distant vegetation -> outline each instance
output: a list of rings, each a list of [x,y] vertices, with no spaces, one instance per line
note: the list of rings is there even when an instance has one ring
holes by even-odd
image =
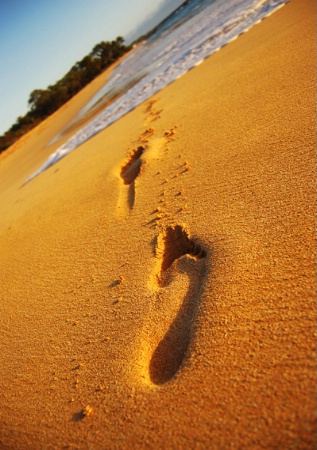
[[[117,37],[117,39],[111,42],[102,42],[96,45],[89,54],[75,64],[65,76],[54,84],[45,89],[36,89],[30,94],[28,102],[29,110],[25,116],[19,117],[10,129],[2,136],[0,136],[0,154],[24,134],[30,130],[50,115],[71,98],[85,86],[131,48],[131,46],[125,46],[123,37]]]

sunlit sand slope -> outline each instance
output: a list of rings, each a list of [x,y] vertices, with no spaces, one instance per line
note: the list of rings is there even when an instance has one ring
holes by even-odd
[[[0,447],[5,449],[106,448],[311,449],[315,448],[315,138],[315,2],[308,0],[294,0],[142,105],[93,138],[23,187],[23,183],[61,142],[46,146],[100,87],[108,75],[103,75],[22,140],[0,158],[0,365]]]

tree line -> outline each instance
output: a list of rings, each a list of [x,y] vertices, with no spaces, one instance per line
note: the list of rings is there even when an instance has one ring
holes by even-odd
[[[117,39],[110,42],[103,41],[96,45],[89,54],[75,64],[63,78],[46,89],[36,89],[31,92],[28,102],[29,110],[24,117],[18,117],[16,121],[8,131],[4,135],[0,136],[0,154],[24,134],[30,130],[50,115],[59,108],[108,67],[131,48],[131,46],[125,46],[123,37],[119,36]]]

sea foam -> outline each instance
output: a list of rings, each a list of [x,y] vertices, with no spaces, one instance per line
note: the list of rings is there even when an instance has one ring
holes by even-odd
[[[87,114],[92,114],[96,109],[101,110],[98,114],[78,131],[52,154],[23,184],[28,182],[72,151],[77,147],[107,127],[166,86],[177,79],[211,55],[233,40],[285,4],[286,0],[229,0],[225,2],[221,0],[190,0],[180,7],[159,26],[153,34],[130,53],[114,70],[104,86],[86,105],[68,125],[66,129],[80,120],[84,120]],[[55,137],[55,141],[63,137],[63,130]],[[103,102],[108,104],[102,109]]]

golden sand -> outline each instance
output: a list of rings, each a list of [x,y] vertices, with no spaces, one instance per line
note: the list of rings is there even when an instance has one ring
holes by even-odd
[[[138,449],[142,448],[165,449],[315,449],[315,323],[315,1],[294,0],[82,146],[21,188],[23,183],[65,139],[46,146],[103,84],[108,74],[104,73],[62,108],[3,154],[0,160],[0,394],[0,448],[9,449]]]

